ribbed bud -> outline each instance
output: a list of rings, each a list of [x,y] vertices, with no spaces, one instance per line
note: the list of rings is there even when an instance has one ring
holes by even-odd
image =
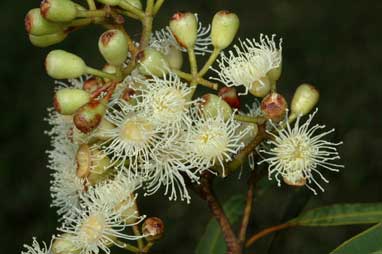
[[[239,109],[240,107],[240,101],[235,88],[233,87],[223,87],[219,90],[218,95],[233,108]]]
[[[123,64],[127,57],[129,53],[128,46],[128,41],[126,35],[121,31],[117,29],[112,29],[105,32],[100,36],[98,44],[99,49],[105,60],[110,64],[115,65],[119,65]]]
[[[252,85],[251,89],[249,91],[251,94],[257,97],[263,97],[267,95],[270,92],[271,88],[271,84],[269,78],[265,76],[259,80],[254,82]]]
[[[63,31],[60,31],[60,32],[49,34],[39,36],[31,34],[29,34],[29,37],[31,44],[37,47],[46,47],[57,44],[63,41],[67,37],[68,33]]]
[[[224,49],[229,46],[232,42],[238,30],[240,23],[238,16],[234,13],[227,11],[220,11],[215,14],[212,22],[211,39],[214,47],[220,49]]]
[[[291,106],[291,110],[292,114],[297,116],[301,115],[305,115],[309,113],[317,103],[319,99],[319,93],[317,89],[313,86],[309,84],[301,84],[296,90],[292,100]]]
[[[96,91],[101,85],[99,80],[96,78],[89,78],[88,80],[84,81],[82,89],[88,92],[88,93],[92,93]]]
[[[49,76],[56,79],[63,79],[76,78],[86,73],[86,69],[87,67],[84,61],[78,56],[63,50],[52,50],[47,56],[45,62],[45,67]]]
[[[150,242],[156,241],[162,238],[164,233],[164,224],[160,218],[156,217],[150,217],[145,220],[142,226],[142,231],[143,235],[146,235],[146,240]]]
[[[203,114],[207,117],[215,117],[218,115],[218,111],[222,113],[225,120],[229,119],[232,114],[232,110],[229,104],[223,100],[223,99],[218,96],[214,94],[206,94],[202,96],[203,101],[201,105],[202,110]]]
[[[195,44],[197,37],[197,28],[198,26],[196,17],[193,13],[187,12],[176,12],[172,17],[170,21],[170,28],[175,38],[180,45],[185,48],[193,48]]]
[[[80,89],[70,88],[64,88],[57,91],[54,97],[54,101],[53,103],[55,108],[58,113],[65,115],[70,115],[74,113],[82,106],[86,104],[90,101],[90,94],[85,91]]]
[[[171,68],[173,69],[177,69],[177,70],[181,69],[181,68],[183,64],[183,55],[181,51],[175,47],[174,46],[170,46],[167,53],[168,54],[164,54],[165,59],[168,63]]]
[[[150,75],[161,76],[167,72],[169,68],[168,64],[163,55],[158,51],[152,48],[147,48],[142,51],[138,53],[137,58],[138,61],[140,65],[139,64],[138,70],[144,75]]]
[[[51,21],[58,22],[69,22],[75,19],[77,14],[77,8],[75,3],[69,0],[43,0],[41,3],[40,8],[42,16]]]
[[[276,92],[271,93],[262,99],[261,106],[260,106],[262,111],[264,115],[267,119],[271,119],[272,121],[277,122],[281,121],[285,116],[286,111],[288,106],[286,101],[284,97]]]
[[[70,238],[74,236],[67,233],[65,233],[61,235],[60,238],[55,238],[52,243],[51,252],[53,254],[76,254],[80,253],[81,249],[80,251],[73,243],[73,239]]]
[[[63,26],[60,24],[51,22],[47,20],[42,16],[39,8],[34,8],[36,9],[31,9],[27,14],[25,18],[25,28],[28,33],[33,35],[38,36],[55,33],[64,31],[63,30]]]
[[[77,110],[73,117],[73,119],[74,123],[78,130],[79,130],[84,133],[88,133],[97,128],[101,121],[105,113],[106,109],[106,102],[102,101],[93,100],[88,103]]]

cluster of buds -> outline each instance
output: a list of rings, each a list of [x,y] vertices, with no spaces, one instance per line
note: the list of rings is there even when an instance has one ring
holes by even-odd
[[[223,52],[232,44],[241,23],[236,14],[228,11],[217,11],[208,27],[203,27],[193,12],[177,12],[172,16],[167,27],[159,31],[152,32],[152,23],[164,0],[148,1],[144,7],[140,0],[107,0],[87,1],[88,9],[70,0],[44,0],[39,8],[32,9],[26,15],[25,26],[32,44],[41,47],[51,46],[64,40],[70,32],[93,23],[108,28],[98,38],[98,49],[106,63],[102,69],[90,67],[80,56],[63,50],[53,50],[48,53],[45,62],[46,73],[58,82],[49,119],[52,148],[49,152],[49,166],[52,170],[52,204],[64,221],[50,247],[40,247],[35,240],[31,246],[26,246],[28,254],[77,254],[108,253],[113,245],[140,253],[147,252],[164,234],[164,223],[157,217],[146,218],[138,212],[136,191],[141,188],[146,196],[154,194],[164,187],[164,193],[171,200],[181,199],[189,202],[188,183],[198,184],[203,172],[213,172],[223,178],[238,170],[248,154],[253,169],[255,147],[251,147],[254,141],[263,148],[256,150],[268,156],[257,163],[268,162],[269,178],[281,176],[285,183],[295,186],[305,185],[314,191],[312,183],[322,188],[313,177],[314,172],[326,181],[318,170],[318,165],[336,172],[341,166],[329,161],[339,158],[334,144],[320,139],[329,132],[313,136],[319,125],[308,128],[314,114],[300,127],[301,117],[310,113],[318,102],[319,94],[313,85],[303,84],[298,87],[288,108],[287,100],[277,92],[277,83],[281,77],[282,53],[281,40],[277,43],[274,36],[260,36],[260,40],[247,39],[234,46],[234,51]],[[140,41],[134,41],[123,25],[125,17],[142,21],[143,29]],[[261,103],[253,103],[247,114],[239,96],[251,93],[254,102],[260,98]],[[210,53],[203,67],[199,70],[196,55]],[[194,96],[199,84],[212,90],[199,97]],[[183,71],[184,51],[188,55],[190,71]],[[218,75],[209,79],[204,77],[210,69]],[[126,227],[133,227],[134,236],[126,231]],[[126,242],[130,240],[137,241],[138,247]],[[212,66],[217,59],[217,68]]]

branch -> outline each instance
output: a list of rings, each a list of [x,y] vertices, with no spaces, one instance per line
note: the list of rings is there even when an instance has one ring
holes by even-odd
[[[263,230],[255,234],[246,242],[245,247],[247,248],[251,246],[254,242],[263,237],[271,233],[288,228],[289,227],[293,226],[293,224],[285,223],[283,224],[282,224],[270,227]]]
[[[245,208],[244,208],[242,220],[239,232],[239,241],[242,245],[243,244],[246,238],[246,234],[249,221],[252,211],[254,195],[255,179],[256,181],[255,175],[255,171],[253,170],[250,177],[248,181],[248,189],[247,193],[246,200]]]
[[[206,201],[210,209],[212,214],[215,218],[220,226],[222,232],[227,246],[227,254],[241,254],[242,249],[229,221],[224,212],[220,204],[211,188],[211,183],[212,173],[206,173],[201,177],[198,195]]]

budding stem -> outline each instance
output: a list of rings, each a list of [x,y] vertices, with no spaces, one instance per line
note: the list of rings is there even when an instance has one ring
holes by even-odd
[[[121,1],[119,4],[119,6],[129,12],[130,12],[139,17],[139,19],[143,20],[145,18],[145,14],[139,9],[135,7],[129,3],[125,1]]]
[[[217,90],[218,88],[218,84],[211,82],[200,77],[197,77],[195,80],[192,75],[193,74],[186,73],[176,69],[172,69],[172,72],[176,73],[177,75],[183,79],[188,80],[186,81],[197,83],[214,90]]]
[[[90,10],[96,10],[96,6],[94,0],[87,0],[87,3]]]
[[[86,72],[87,74],[91,74],[99,77],[106,78],[114,80],[118,80],[119,78],[115,75],[104,72],[87,66],[86,68]]]
[[[156,4],[155,2],[153,13],[154,15],[157,14],[157,13],[163,4],[164,2],[164,0],[157,0]]]
[[[221,51],[219,48],[214,48],[214,49],[209,58],[201,70],[199,71],[198,76],[202,77],[206,74],[210,67],[215,61],[216,59],[219,55]]]
[[[105,17],[107,13],[107,11],[103,10],[87,10],[81,11],[83,10],[78,10],[77,13],[77,17],[87,18],[98,17]]]
[[[235,120],[243,122],[251,123],[260,124],[264,123],[265,119],[266,118],[260,117],[253,117],[242,115],[235,115],[234,118]]]
[[[247,248],[251,246],[254,242],[263,237],[271,233],[293,226],[294,225],[287,223],[283,223],[285,224],[282,224],[267,228],[255,234],[246,242],[245,247]]]
[[[136,247],[132,245],[118,240],[114,240],[118,247],[122,248],[134,253],[140,253],[140,250]]]

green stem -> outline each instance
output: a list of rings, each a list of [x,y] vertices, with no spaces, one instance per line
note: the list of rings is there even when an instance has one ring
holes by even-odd
[[[152,247],[154,244],[153,242],[148,242],[146,246],[142,249],[143,253],[147,253]]]
[[[199,71],[198,76],[202,77],[206,74],[209,69],[210,66],[214,63],[216,59],[219,55],[221,51],[220,49],[216,48],[215,47],[212,53],[207,61],[201,70]]]
[[[258,117],[254,117],[242,115],[235,115],[234,118],[235,120],[243,122],[252,123],[258,124],[259,122],[260,124],[264,123],[265,119],[266,118]]]
[[[117,12],[133,19],[139,20],[140,19],[138,15],[137,17],[137,15],[132,13],[128,11],[122,10],[117,10]]]
[[[200,77],[198,77],[195,79],[194,79],[192,74],[186,73],[182,71],[176,69],[172,69],[173,72],[183,79],[184,79],[192,83],[193,84],[200,84],[214,90],[217,90],[218,86],[218,84],[211,82]]]
[[[129,3],[123,0],[119,3],[119,6],[127,11],[128,11],[139,17],[142,21],[145,17],[145,15],[143,11],[135,7]]]
[[[90,18],[85,18],[81,19],[78,19],[74,20],[68,24],[68,27],[80,27],[88,25],[92,23],[92,19]]]
[[[136,225],[133,226],[133,231],[135,236],[141,236],[141,234],[138,226]],[[142,238],[139,238],[137,239],[138,247],[141,250],[143,250],[144,244]]]
[[[77,13],[77,17],[87,18],[100,17],[105,17],[107,13],[105,10],[78,10]]]
[[[154,10],[153,13],[154,15],[157,14],[164,2],[164,0],[157,0],[157,1],[154,6]]]
[[[96,10],[96,6],[94,0],[87,0],[87,3],[90,10]]]
[[[86,69],[86,73],[89,74],[96,76],[113,80],[119,80],[120,78],[115,75],[104,72],[87,66]]]
[[[196,79],[198,72],[197,62],[196,57],[194,51],[194,49],[193,48],[189,48],[188,51],[189,60],[191,69],[191,74],[193,75],[194,79]]]
[[[143,29],[142,34],[140,42],[140,48],[141,50],[145,48],[149,45],[149,42],[151,37],[153,18],[153,10],[154,0],[148,0],[146,9],[143,20],[142,19]]]

